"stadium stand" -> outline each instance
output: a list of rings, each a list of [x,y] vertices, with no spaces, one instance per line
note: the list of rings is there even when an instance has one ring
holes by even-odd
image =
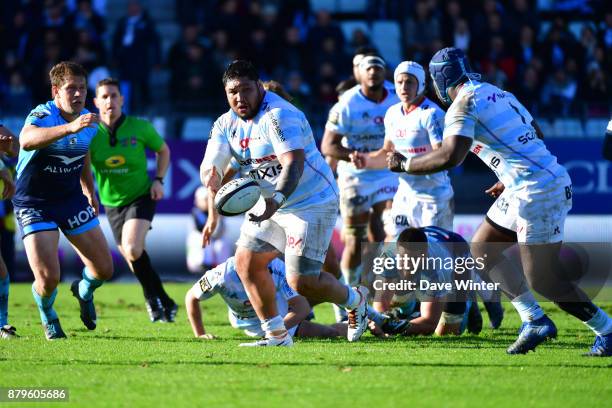
[[[0,120],[18,131],[24,115],[33,105],[48,100],[48,83],[45,74],[51,64],[66,58],[78,61],[91,71],[110,72],[114,77],[126,72],[125,58],[117,48],[136,40],[138,47],[126,55],[141,55],[130,64],[142,72],[122,79],[132,83],[131,113],[163,119],[166,137],[179,138],[192,132],[182,131],[182,124],[194,123],[188,119],[215,116],[225,108],[219,77],[226,63],[238,57],[253,59],[260,68],[263,79],[276,79],[296,94],[296,101],[311,119],[317,138],[321,136],[326,113],[336,97],[333,91],[336,84],[351,74],[351,56],[355,49],[364,45],[374,45],[392,66],[404,59],[414,59],[425,65],[437,47],[455,45],[464,47],[470,56],[474,69],[482,73],[485,79],[513,92],[538,117],[547,138],[598,137],[612,110],[612,9],[607,2],[556,2],[549,0],[465,2],[450,0],[446,2],[373,0],[140,0],[142,16],[152,34],[144,40],[117,32],[130,14],[133,2],[118,0],[49,0],[21,2],[0,2],[0,51],[4,57],[0,64]],[[430,43],[416,46],[406,38],[407,26],[412,32],[426,23]],[[187,27],[193,27],[192,34],[185,33]]]

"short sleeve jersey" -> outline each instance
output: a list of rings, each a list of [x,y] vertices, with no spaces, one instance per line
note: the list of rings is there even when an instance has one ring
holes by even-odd
[[[156,152],[160,150],[164,142],[150,122],[131,116],[122,116],[113,131],[103,124],[99,125],[96,134],[91,143],[91,148],[92,165],[98,186],[101,201],[104,206],[118,207],[126,205],[148,192],[151,182],[147,170],[146,148]],[[111,147],[110,140],[112,134],[116,139],[116,144]]]
[[[539,188],[554,180],[568,177],[566,171],[557,161],[556,157],[548,151],[543,141],[539,139],[532,125],[533,118],[524,106],[517,100],[513,94],[502,90],[488,83],[476,81],[465,83],[460,89],[457,96],[446,113],[444,137],[455,135],[463,136],[473,139],[471,150],[494,172],[509,190]]]
[[[76,133],[68,135],[42,148],[28,151],[21,149],[19,155],[17,167],[16,192],[13,199],[13,203],[22,206],[45,203],[60,202],[71,196],[82,193],[80,178],[87,152],[91,141],[96,132],[96,128],[85,128]],[[53,100],[38,106],[30,112],[25,121],[25,126],[32,125],[39,127],[53,127],[68,124]],[[89,113],[85,108],[80,115]]]
[[[234,324],[238,328],[244,328],[251,327],[260,323],[255,311],[252,307],[245,289],[236,271],[234,257],[230,257],[227,261],[208,271],[204,275],[193,287],[197,298],[201,300],[207,299],[217,294],[221,295],[228,308]],[[288,300],[299,295],[289,285],[286,280],[284,263],[278,259],[274,259],[269,265],[268,269],[272,277],[276,290],[276,300],[280,315],[284,316],[288,311]]]
[[[444,122],[444,113],[439,106],[426,97],[421,103],[409,112],[405,112],[401,103],[396,104],[389,108],[384,118],[385,130],[385,140],[393,143],[395,150],[407,157],[419,155],[432,151],[432,146],[442,142]],[[402,190],[420,200],[433,201],[450,199],[453,195],[453,190],[446,170],[436,173],[425,175],[413,175],[401,172],[399,179]]]
[[[400,101],[396,95],[387,90],[387,94],[384,100],[380,102],[376,102],[367,98],[358,86],[346,91],[330,111],[325,129],[333,132],[342,135],[342,146],[348,149],[363,152],[372,152],[382,148],[385,135],[384,118],[388,108]],[[392,174],[388,169],[356,169],[352,163],[342,160],[338,162],[337,171],[339,175],[356,175],[364,182],[374,182]]]
[[[304,114],[298,109],[273,92],[266,91],[258,114],[250,120],[244,120],[237,116],[231,109],[216,120],[211,131],[203,162],[204,168],[212,168],[217,157],[227,158],[220,168],[224,169],[233,157],[240,166],[240,172],[256,179],[264,191],[269,194],[273,193],[282,170],[282,166],[279,161],[279,156],[290,151],[304,150],[305,161],[303,173],[296,188],[278,212],[283,213],[319,205],[324,202],[338,199],[338,188],[331,169],[317,148],[310,126]]]

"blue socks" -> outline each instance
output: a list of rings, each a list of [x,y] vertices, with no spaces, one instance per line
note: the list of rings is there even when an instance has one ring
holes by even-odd
[[[57,295],[57,287],[52,293],[50,297],[44,297],[38,294],[35,288],[35,284],[33,282],[32,287],[32,293],[36,303],[39,309],[41,320],[43,324],[47,324],[51,321],[58,319],[57,314],[53,308],[53,304]]]
[[[0,278],[0,328],[8,324],[8,307],[9,285],[9,278],[8,273],[5,278]]]
[[[103,284],[104,281],[94,278],[91,274],[86,267],[83,268],[82,279],[79,283],[79,295],[83,300],[88,301],[92,299],[94,291]]]

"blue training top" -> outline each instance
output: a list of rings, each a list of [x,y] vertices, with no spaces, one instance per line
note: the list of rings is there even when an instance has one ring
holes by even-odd
[[[68,135],[43,148],[27,151],[20,149],[17,167],[16,190],[13,201],[17,205],[22,206],[63,200],[81,192],[80,178],[85,159],[91,140],[96,135],[97,128],[85,128],[77,133]],[[50,101],[45,104],[38,105],[26,118],[24,126],[31,125],[42,127],[54,127],[68,123],[61,115],[59,110],[54,101]],[[90,113],[85,108],[80,115]]]

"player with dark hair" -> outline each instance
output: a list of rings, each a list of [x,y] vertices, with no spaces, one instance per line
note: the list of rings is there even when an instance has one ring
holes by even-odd
[[[151,321],[173,322],[178,308],[177,304],[170,298],[164,289],[160,277],[154,269],[145,247],[145,240],[155,214],[156,203],[164,197],[163,181],[170,162],[170,149],[152,125],[148,121],[124,114],[122,110],[124,101],[120,91],[119,81],[111,78],[107,78],[98,82],[94,102],[100,113],[100,124],[90,146],[93,170],[97,181],[101,201],[104,206],[118,249],[141,284],[146,302],[146,306]],[[154,179],[150,180],[147,170],[146,148],[152,150],[156,156],[156,166]]]
[[[50,70],[52,100],[33,109],[27,117],[19,138],[21,149],[17,166],[16,191],[13,201],[16,218],[22,233],[24,245],[28,260],[35,277],[32,287],[32,293],[38,307],[47,339],[52,340],[66,337],[53,306],[60,277],[60,266],[57,257],[60,228],[85,265],[81,279],[72,283],[71,290],[79,303],[81,320],[90,331],[96,328],[96,313],[93,301],[93,292],[112,276],[113,266],[109,249],[97,217],[99,206],[90,169],[89,145],[96,132],[98,116],[85,110],[87,90],[87,74],[83,67],[73,62],[60,62]]]
[[[471,256],[469,244],[458,234],[436,226],[418,227],[410,227],[401,231],[396,238],[394,254],[386,253],[384,256],[398,256],[402,259],[409,258],[434,260],[430,266],[424,262],[416,269],[403,268],[410,263],[380,274],[386,284],[392,280],[410,281],[414,283],[415,290],[398,291],[395,293],[386,289],[378,290],[375,296],[375,306],[383,310],[389,309],[394,294],[406,298],[415,294],[420,303],[420,315],[410,321],[403,331],[403,335],[432,335],[461,334],[468,319],[466,312],[468,297],[468,291],[457,287],[458,282],[463,281],[468,282],[473,276],[470,268],[456,267],[448,260],[465,259]],[[435,286],[440,288],[450,282],[452,290],[444,289],[430,289]],[[426,281],[428,285],[427,289],[421,289],[420,281]],[[388,253],[392,248],[385,248]],[[438,264],[437,260],[445,260]],[[472,330],[468,322],[468,330]],[[474,333],[480,332],[479,327]],[[384,246],[393,245],[388,243]]]
[[[540,128],[527,110],[512,94],[480,80],[480,76],[472,72],[468,60],[462,50],[455,48],[446,48],[437,52],[430,61],[429,69],[437,95],[444,104],[449,106],[445,119],[443,142],[440,148],[427,154],[406,158],[397,152],[388,154],[388,166],[392,171],[414,174],[430,174],[460,165],[470,150],[479,157],[493,170],[500,180],[486,192],[498,199],[473,237],[473,243],[501,242],[510,244],[518,241],[524,274],[532,288],[555,303],[563,310],[579,319],[595,332],[596,340],[588,356],[612,356],[612,319],[592,302],[582,290],[569,280],[560,278],[559,252],[563,238],[564,222],[572,204],[571,180],[566,170],[546,148]],[[555,337],[557,332],[553,322],[542,311],[529,289],[524,287],[509,293],[523,323],[519,337],[507,350],[509,354],[527,353],[548,338]],[[480,256],[485,250],[482,245],[472,245],[474,256]],[[489,253],[487,264],[491,266],[501,258]]]
[[[230,110],[219,118],[213,126],[200,171],[203,184],[208,187],[210,197],[214,197],[221,184],[225,169],[233,156],[244,171],[257,181],[262,188],[263,198],[243,223],[236,253],[236,268],[266,335],[264,340],[244,345],[265,346],[291,346],[292,340],[277,309],[272,280],[266,266],[280,253],[284,252],[288,283],[312,303],[330,302],[340,304],[349,310],[349,324],[347,336],[351,342],[358,340],[367,327],[367,288],[353,288],[343,285],[329,273],[321,271],[336,219],[338,207],[338,190],[331,171],[316,147],[311,128],[303,113],[275,93],[264,90],[254,66],[245,60],[231,62],[223,76],[223,82]],[[203,239],[206,243],[209,238],[207,232],[213,229],[204,229]]]
[[[322,152],[327,156],[339,160],[337,169],[340,192],[340,209],[343,220],[343,235],[345,242],[345,248],[342,255],[341,268],[346,283],[350,285],[359,284],[361,277],[360,243],[368,239],[368,228],[373,241],[383,241],[385,237],[381,216],[397,191],[398,177],[385,169],[358,169],[351,161],[351,157],[357,154],[376,151],[382,148],[385,136],[384,119],[387,109],[399,101],[396,95],[388,91],[383,85],[386,67],[382,58],[374,55],[367,55],[360,61],[360,85],[346,91],[330,111],[321,145]]]

